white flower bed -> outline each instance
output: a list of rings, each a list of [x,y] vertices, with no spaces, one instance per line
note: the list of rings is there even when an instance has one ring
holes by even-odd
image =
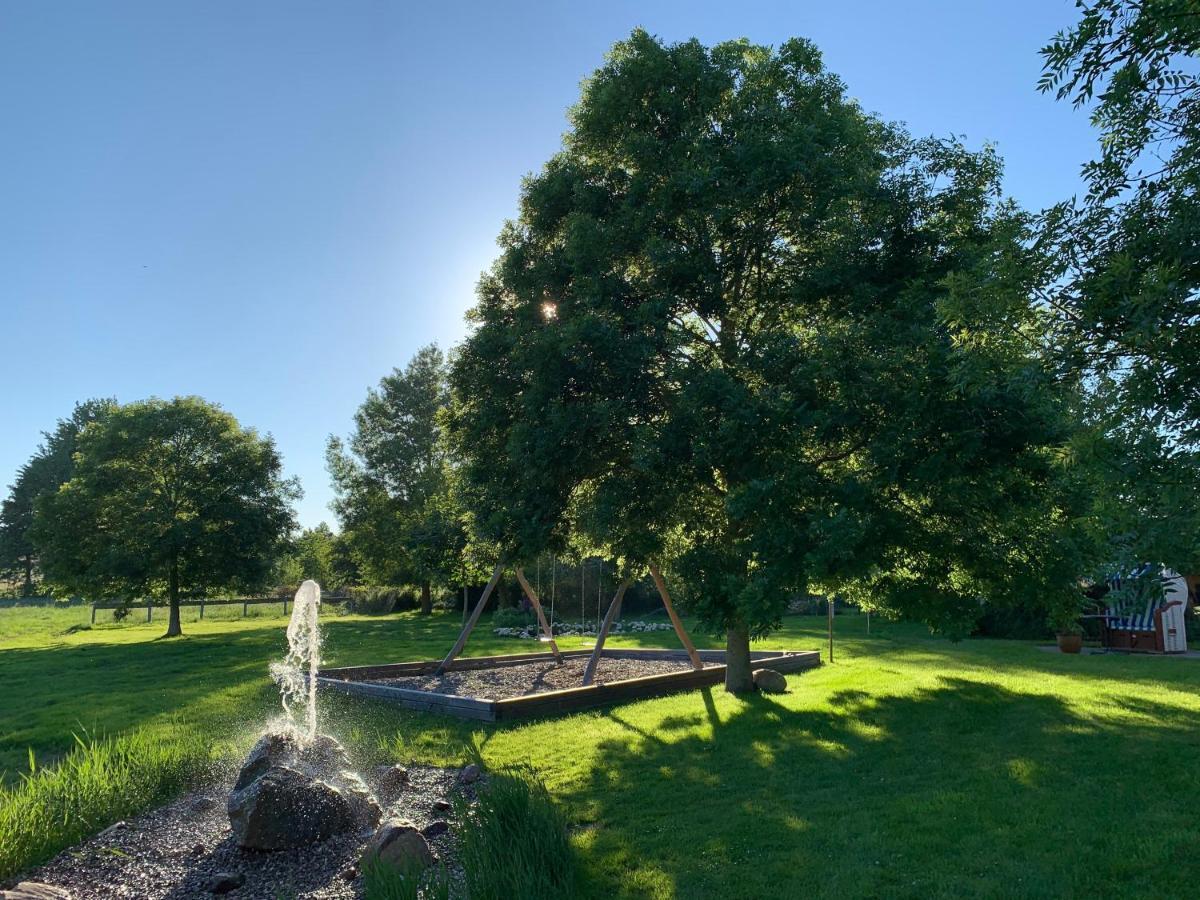
[[[654,622],[630,621],[614,623],[609,633],[616,634],[646,633],[660,631],[673,631],[673,627],[670,623]],[[494,628],[493,633],[498,636],[528,639],[538,639],[541,635],[541,629],[536,625],[521,627],[510,627]],[[595,628],[581,627],[577,624],[564,624],[556,623],[553,627],[554,636],[596,636],[597,632]]]

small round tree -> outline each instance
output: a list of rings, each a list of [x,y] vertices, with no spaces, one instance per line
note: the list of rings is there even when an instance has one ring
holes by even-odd
[[[290,502],[300,494],[296,484],[282,478],[280,458],[272,440],[240,426],[234,417],[217,406],[194,396],[166,400],[152,399],[115,408],[102,420],[89,424],[77,437],[75,467],[69,482],[37,502],[32,535],[47,579],[67,591],[100,598],[158,597],[168,600],[170,608],[167,636],[181,635],[179,601],[182,596],[203,596],[219,590],[252,590],[261,587],[269,576],[277,547],[295,525]]]
[[[807,41],[791,40],[775,51],[738,41],[707,48],[694,41],[668,47],[638,30],[585,85],[562,151],[523,185],[520,217],[501,234],[502,256],[481,282],[472,333],[454,363],[452,434],[480,529],[518,560],[577,537],[636,567],[668,564],[701,624],[727,633],[727,689],[751,688],[749,640],[776,628],[791,596],[809,589],[856,592],[866,602],[960,629],[975,619],[980,594],[1066,588],[1054,448],[1068,437],[1073,384],[1058,382],[1040,360],[1041,321],[1029,301],[1044,264],[1029,247],[1026,218],[998,198],[999,161],[949,142],[919,141],[861,112]]]

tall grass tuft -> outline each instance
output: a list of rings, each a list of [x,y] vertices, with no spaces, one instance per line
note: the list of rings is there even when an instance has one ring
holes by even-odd
[[[576,859],[568,838],[566,818],[532,768],[522,765],[493,771],[477,792],[478,803],[470,807],[460,798],[457,803],[457,816],[463,823],[459,853],[464,872],[466,890],[470,900],[507,900],[517,897],[533,900],[573,896],[576,880]]]
[[[365,865],[363,873],[364,897],[368,900],[448,900],[450,893],[450,880],[446,869],[441,866],[423,873],[419,868],[406,872],[382,860],[376,860]]]
[[[10,786],[0,787],[0,882],[38,863],[123,818],[136,815],[175,796],[198,779],[212,760],[210,745],[198,734],[173,729],[150,731],[140,730],[114,737],[76,736],[77,747],[55,766],[40,769],[30,751],[30,771]]]

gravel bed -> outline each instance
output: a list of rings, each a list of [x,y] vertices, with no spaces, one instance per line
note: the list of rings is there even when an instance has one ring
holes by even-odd
[[[583,675],[587,662],[587,657],[570,657],[557,664],[552,661],[542,661],[485,669],[451,671],[441,675],[425,675],[372,679],[372,682],[438,693],[489,700],[505,699],[582,686]],[[691,671],[690,661],[634,659],[601,657],[594,683],[601,683],[654,675]]]
[[[212,900],[205,883],[218,872],[244,875],[245,884],[223,895],[238,900],[276,900],[281,897],[332,900],[363,897],[362,879],[357,869],[360,855],[373,830],[340,836],[299,849],[267,852],[240,849],[231,835],[225,804],[231,782],[188,795],[174,803],[114,827],[61,854],[42,867],[23,873],[21,880],[43,882],[67,889],[76,900],[108,900],[115,897],[145,900]],[[383,808],[385,820],[391,816],[406,819],[421,829],[452,814],[434,807],[457,791],[472,791],[472,787],[457,785],[458,770],[409,766],[408,783],[385,794],[369,772],[365,774]],[[447,831],[428,839],[434,854],[454,872],[454,822]]]

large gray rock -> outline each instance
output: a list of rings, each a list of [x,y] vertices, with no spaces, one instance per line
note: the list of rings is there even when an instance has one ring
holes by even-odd
[[[310,742],[300,742],[291,733],[273,732],[262,736],[249,753],[239,773],[227,805],[232,831],[241,846],[264,850],[281,849],[313,843],[348,829],[375,828],[383,813],[366,783],[349,768],[350,762],[346,751],[336,739],[320,734]]]
[[[754,684],[762,693],[785,693],[787,689],[786,678],[780,673],[772,669],[762,668],[753,671],[752,676]]]
[[[241,847],[262,850],[277,850],[301,846],[323,840],[354,826],[357,816],[351,800],[330,784],[285,766],[275,766],[268,769],[248,785],[230,795],[228,803],[229,819],[234,836]]]
[[[364,869],[378,862],[386,863],[403,873],[423,870],[434,864],[434,858],[424,835],[412,824],[394,818],[381,825],[369,842],[362,856]]]
[[[286,766],[313,775],[329,776],[350,767],[350,760],[344,747],[333,737],[326,735],[317,735],[310,743],[302,744],[291,734],[284,732],[269,732],[259,739],[249,753],[235,782],[234,791],[240,790],[255,780],[271,767]]]
[[[72,895],[64,889],[44,883],[34,882],[20,882],[13,888],[6,890],[0,891],[0,900],[71,900]]]
[[[260,738],[251,750],[243,764],[233,788],[235,792],[241,790],[263,775],[270,767],[286,765],[294,760],[296,747],[293,739],[288,735],[280,733],[267,733]]]
[[[352,765],[347,752],[340,742],[331,736],[323,734],[317,734],[311,742],[301,747],[299,751],[299,756],[301,763],[311,769],[326,773],[347,769]]]
[[[370,789],[360,776],[350,770],[342,770],[333,780],[333,784],[346,798],[350,804],[355,827],[375,827],[381,819],[382,811]]]

